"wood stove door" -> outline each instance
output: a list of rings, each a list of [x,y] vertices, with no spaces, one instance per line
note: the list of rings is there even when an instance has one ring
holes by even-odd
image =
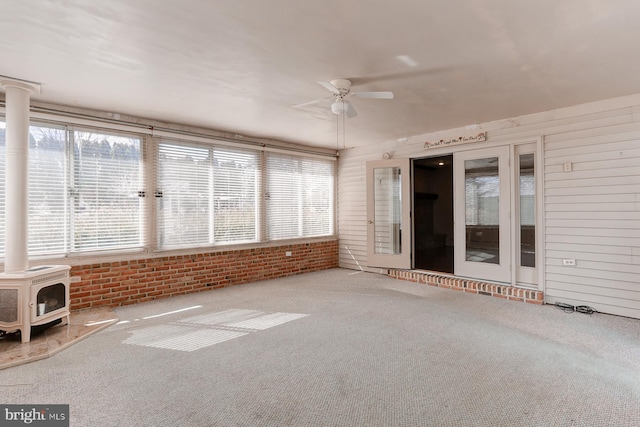
[[[31,320],[33,324],[40,323],[44,323],[51,321],[68,314],[69,310],[69,284],[62,282],[58,282],[40,285],[31,285],[31,297],[29,305],[31,312]]]

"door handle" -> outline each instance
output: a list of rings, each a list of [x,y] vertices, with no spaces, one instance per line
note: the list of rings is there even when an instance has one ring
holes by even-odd
[[[369,219],[368,224],[373,224],[373,222],[374,221],[370,220]]]

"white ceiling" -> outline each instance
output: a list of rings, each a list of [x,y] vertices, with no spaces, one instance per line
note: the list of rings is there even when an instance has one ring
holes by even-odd
[[[32,99],[209,128],[237,134],[335,148],[337,141],[337,117],[330,112],[330,102],[299,109],[293,106],[329,95],[316,81],[340,78],[352,78],[355,91],[393,90],[394,100],[353,99],[359,115],[346,121],[346,147],[370,144],[640,92],[640,1],[636,0],[339,0],[107,0],[0,0],[0,75],[42,83],[42,93]],[[416,63],[413,67],[398,59],[405,55]]]

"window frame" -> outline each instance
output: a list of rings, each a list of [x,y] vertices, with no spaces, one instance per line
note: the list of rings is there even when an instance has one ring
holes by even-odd
[[[72,237],[74,226],[71,211],[73,207],[71,202],[65,203],[65,223],[67,227],[65,247],[63,251],[57,252],[28,253],[31,260],[40,260],[62,258],[76,258],[83,261],[117,257],[121,254],[146,253],[199,253],[204,248],[249,248],[262,247],[266,245],[309,242],[336,238],[337,222],[337,155],[321,150],[287,149],[251,141],[234,141],[203,134],[193,134],[168,131],[155,131],[151,126],[127,124],[113,120],[103,120],[64,114],[56,113],[44,113],[40,112],[31,115],[30,126],[50,127],[64,130],[66,138],[65,143],[65,172],[69,180],[73,177],[73,132],[85,131],[112,136],[121,136],[139,138],[139,156],[137,160],[140,170],[139,191],[142,196],[140,205],[138,226],[139,244],[127,248],[99,247],[79,251],[72,248]],[[186,145],[198,144],[205,147],[217,147],[222,149],[253,152],[257,153],[257,167],[255,191],[255,240],[220,241],[203,245],[185,245],[178,247],[160,247],[157,231],[159,226],[155,194],[158,182],[157,172],[155,165],[161,138],[167,138],[177,144]],[[278,239],[269,239],[266,231],[269,220],[266,210],[265,195],[265,185],[268,174],[266,160],[268,153],[282,153],[299,160],[316,158],[332,163],[330,186],[330,202],[322,220],[330,224],[327,233],[307,235],[303,233]],[[4,240],[0,253],[0,264],[4,258]],[[4,111],[0,108],[0,121],[5,124]],[[68,191],[71,184],[69,181],[66,191],[68,200],[72,199]],[[1,208],[4,216],[4,204]]]
[[[265,216],[267,220],[265,231],[265,239],[269,241],[279,241],[293,239],[316,238],[334,236],[336,228],[335,216],[336,208],[336,170],[334,161],[306,156],[298,156],[289,153],[273,152],[267,152],[265,156]],[[282,203],[289,202],[289,208],[297,208],[295,215],[297,235],[287,234],[282,224],[276,226],[270,222],[271,206],[275,199],[273,194],[275,190],[280,197],[278,201]],[[313,189],[321,192],[326,189],[326,185],[330,183],[328,196],[320,200],[329,205],[325,208],[332,213],[326,217],[328,230],[324,234],[322,231],[316,232],[308,226],[312,223],[308,218],[318,199],[314,198],[309,204],[309,196]],[[296,164],[288,171],[277,170],[285,174],[289,173],[289,181],[280,176],[283,181],[274,183],[274,177],[271,173],[270,158],[284,163],[288,162]],[[330,174],[324,173],[314,174],[315,168],[324,166],[331,166]],[[293,193],[289,198],[283,197],[287,192],[287,186],[291,186],[291,181],[300,184],[289,188]],[[282,188],[271,184],[282,184]],[[322,177],[329,178],[323,182]]]
[[[181,249],[250,244],[261,243],[261,223],[260,218],[262,210],[260,206],[261,192],[262,160],[261,150],[230,147],[213,142],[212,144],[192,143],[175,139],[164,138],[158,141],[154,150],[156,156],[153,167],[156,176],[154,185],[156,197],[155,210],[156,237],[155,251],[167,251]],[[207,151],[208,175],[208,185],[206,190],[208,203],[207,229],[199,233],[208,235],[206,241],[189,243],[167,244],[162,243],[163,239],[162,231],[168,227],[162,224],[162,216],[164,212],[164,205],[168,195],[167,188],[162,181],[162,165],[161,150],[163,146],[176,148],[183,147],[185,152],[194,150]],[[251,157],[253,157],[254,169],[246,169],[253,174],[254,187],[252,200],[253,204],[253,238],[249,238],[233,240],[217,240],[216,235],[216,184],[216,172],[221,169],[216,167],[216,153],[230,153],[246,157],[247,163],[252,163]]]

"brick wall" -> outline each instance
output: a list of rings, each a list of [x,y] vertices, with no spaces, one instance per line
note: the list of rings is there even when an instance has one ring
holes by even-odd
[[[543,304],[544,300],[544,292],[490,283],[475,280],[465,279],[435,274],[412,271],[389,269],[388,276],[394,278],[454,290],[506,299],[514,301],[536,304]]]
[[[71,270],[72,283],[70,290],[71,310],[76,310],[100,306],[117,306],[143,302],[175,295],[193,293],[217,288],[338,267],[338,242],[334,240],[321,242],[197,254],[73,266]],[[291,256],[286,256],[286,252],[291,252]]]

